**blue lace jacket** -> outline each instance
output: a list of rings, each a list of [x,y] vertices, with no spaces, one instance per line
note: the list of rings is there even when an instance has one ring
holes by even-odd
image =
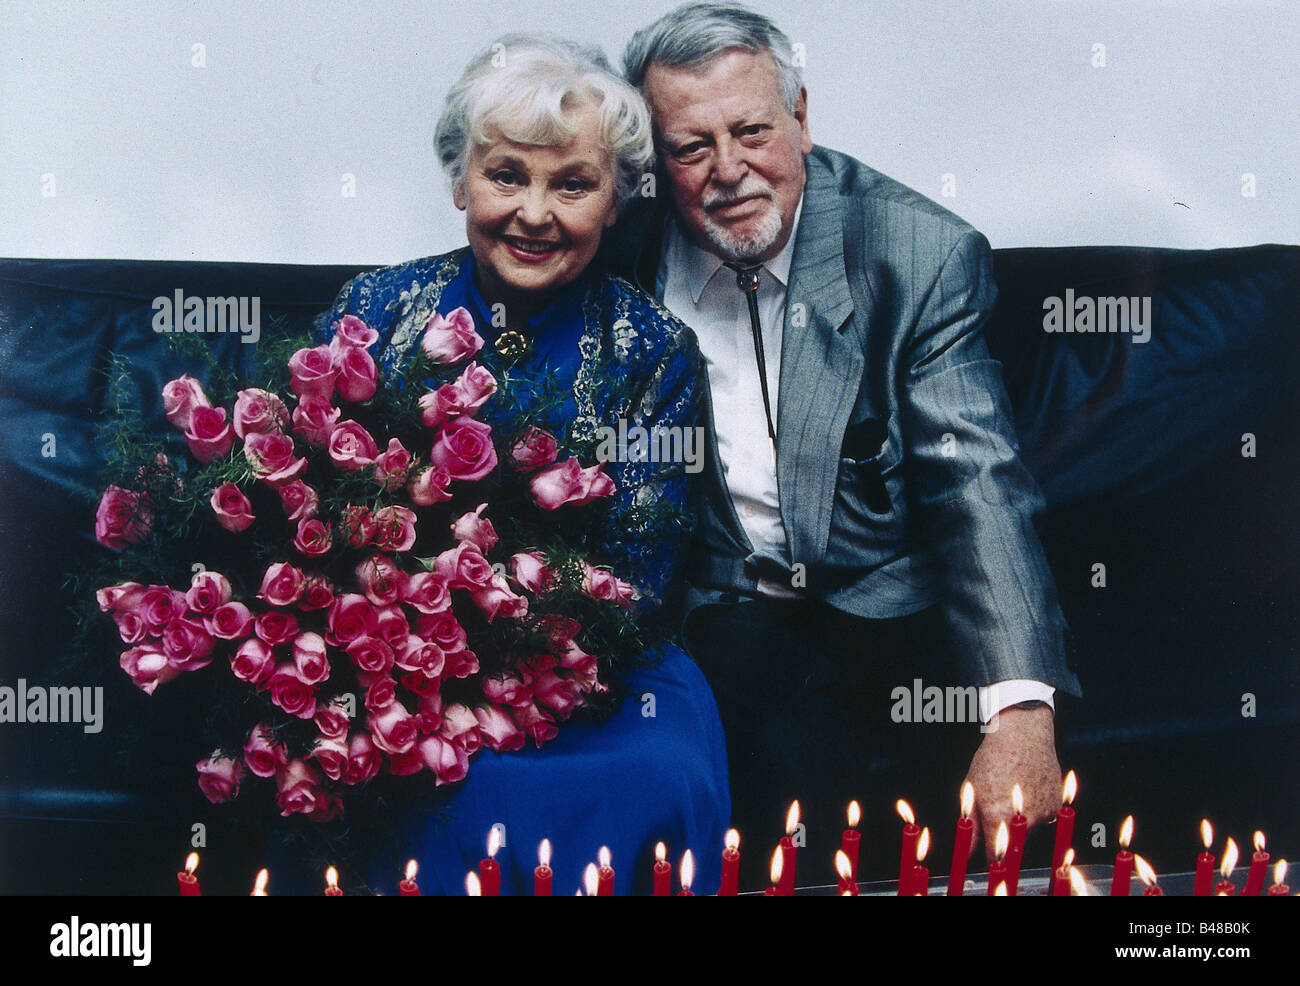
[[[702,424],[703,370],[693,332],[651,298],[618,277],[587,272],[548,312],[539,329],[561,343],[551,348],[544,368],[572,386],[572,397],[545,425],[557,434],[584,440],[598,435],[599,427],[624,427],[696,429]],[[497,333],[486,313],[476,312],[473,301],[483,304],[472,281],[472,255],[466,247],[445,255],[421,259],[361,274],[343,286],[330,310],[317,318],[317,336],[324,340],[333,335],[329,324],[347,314],[358,316],[380,334],[375,357],[382,367],[398,365],[414,353],[429,318],[467,303],[480,334],[491,342]],[[684,522],[667,533],[621,528],[608,530],[604,545],[618,575],[638,588],[641,612],[648,615],[674,596],[675,576],[694,525],[693,478],[682,461],[628,461],[624,455],[606,465],[624,505],[648,505],[661,500],[681,512]],[[697,431],[697,454],[703,456],[703,429]]]

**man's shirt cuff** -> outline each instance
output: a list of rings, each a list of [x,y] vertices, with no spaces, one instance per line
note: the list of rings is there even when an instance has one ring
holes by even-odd
[[[1042,701],[1054,710],[1054,688],[1044,683],[1028,679],[1010,679],[979,688],[978,697],[981,722],[985,725],[999,712],[1011,706],[1027,701]]]

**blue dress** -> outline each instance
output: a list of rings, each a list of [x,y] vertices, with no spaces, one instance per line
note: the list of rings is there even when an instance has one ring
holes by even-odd
[[[404,847],[402,857],[374,858],[369,867],[370,886],[393,893],[406,858],[417,859],[422,893],[464,895],[465,877],[482,860],[489,831],[496,825],[506,841],[498,854],[504,894],[531,894],[539,842],[545,837],[553,845],[554,894],[572,896],[601,846],[610,847],[619,894],[649,894],[655,842],[665,842],[674,866],[688,847],[696,858],[696,893],[715,893],[719,881],[722,840],[730,815],[725,741],[713,696],[701,672],[681,650],[665,643],[656,650],[660,663],[625,675],[630,696],[611,719],[569,722],[546,746],[499,754],[484,748],[471,759],[468,776],[451,795],[449,817],[439,820],[414,807],[398,821],[396,843]],[[543,426],[559,434],[590,435],[600,426],[693,427],[699,423],[703,384],[694,336],[677,319],[622,280],[588,271],[529,320],[530,351],[513,368],[525,386],[557,385],[568,395],[550,411]],[[356,315],[381,334],[374,351],[381,366],[399,366],[413,353],[430,315],[465,307],[490,347],[499,332],[475,282],[473,254],[466,249],[360,275],[342,288],[331,310],[317,321],[321,337],[328,337],[330,323],[346,314]],[[608,530],[604,540],[617,574],[637,586],[643,618],[659,618],[690,535],[650,538],[635,530]],[[690,510],[689,475],[681,462],[617,461],[606,464],[620,496],[640,505],[661,498],[680,510]],[[491,401],[479,415],[490,423]]]

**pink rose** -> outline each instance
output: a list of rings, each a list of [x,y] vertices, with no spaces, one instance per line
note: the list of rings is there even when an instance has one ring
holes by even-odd
[[[551,717],[539,709],[535,704],[529,704],[512,709],[512,714],[516,724],[538,748],[558,736],[559,728]]]
[[[306,579],[302,571],[285,562],[278,562],[268,567],[264,575],[258,596],[272,606],[287,607],[298,601],[305,587]]]
[[[255,475],[273,487],[278,487],[292,481],[301,474],[306,467],[306,458],[294,456],[295,448],[292,438],[280,432],[250,434],[245,441],[244,454]]]
[[[297,813],[319,818],[329,813],[331,799],[323,787],[320,773],[301,759],[294,759],[279,769],[275,775],[278,790],[277,801],[284,817]]]
[[[164,411],[169,422],[182,431],[189,431],[192,412],[195,407],[210,407],[210,402],[198,381],[186,374],[167,383],[164,387],[162,393]]]
[[[629,608],[633,605],[635,594],[633,586],[619,579],[608,570],[596,568],[584,561],[582,591],[591,598],[604,601],[610,601]]]
[[[435,571],[446,579],[450,589],[474,589],[485,588],[490,585],[495,574],[490,563],[484,558],[477,545],[470,541],[463,541],[455,548],[441,552],[435,559]]]
[[[440,647],[415,635],[408,635],[407,641],[395,658],[395,663],[404,670],[418,672],[429,678],[437,679],[443,670],[445,659]]]
[[[457,744],[469,755],[473,755],[482,746],[478,726],[478,721],[472,710],[460,703],[454,703],[447,706],[442,710],[440,731],[444,738]]]
[[[301,398],[312,395],[329,401],[333,394],[337,372],[328,346],[319,346],[312,349],[301,349],[294,353],[288,364],[291,377],[290,389]]]
[[[330,584],[323,576],[315,575],[308,578],[303,595],[298,604],[299,608],[305,611],[310,611],[327,608],[332,605],[335,599],[334,590]]]
[[[275,659],[271,647],[255,636],[243,641],[230,660],[231,669],[236,678],[254,686],[260,686],[268,680],[275,669]]]
[[[152,528],[153,514],[147,495],[116,486],[110,485],[103,494],[96,513],[95,535],[98,542],[113,550],[121,550],[130,544],[142,540]]]
[[[348,745],[348,760],[343,772],[343,781],[348,784],[356,784],[363,783],[373,778],[378,772],[382,757],[367,732],[358,730],[350,737]]]
[[[367,401],[376,393],[378,373],[377,367],[373,359],[365,349],[356,347],[346,347],[336,356],[335,363],[338,373],[336,384],[338,392],[345,400],[355,403]]]
[[[113,613],[113,618],[118,628],[120,637],[123,642],[129,644],[139,644],[150,638],[148,629],[138,611],[128,610]]]
[[[427,428],[435,429],[466,412],[465,396],[452,382],[441,386],[436,390],[422,395],[419,401],[422,422]]]
[[[274,776],[278,770],[287,763],[287,759],[284,746],[276,739],[274,733],[264,723],[260,723],[251,730],[247,741],[243,749],[244,761],[250,771],[256,776],[267,778]]]
[[[498,752],[506,752],[520,749],[524,745],[525,737],[505,711],[496,706],[480,706],[474,710],[483,742],[491,749]]]
[[[306,632],[300,634],[294,639],[292,653],[294,666],[301,681],[310,686],[315,686],[328,679],[331,671],[326,651],[326,644],[323,638],[316,633]]]
[[[468,756],[462,748],[435,735],[428,735],[418,742],[417,751],[426,768],[435,774],[435,786],[447,783],[455,783],[465,779],[468,769]]]
[[[307,756],[316,761],[325,775],[332,780],[338,781],[341,777],[348,758],[348,748],[345,738],[327,737],[322,736],[318,740]]]
[[[381,710],[367,717],[367,727],[374,743],[379,749],[391,756],[409,753],[414,748],[418,733],[414,719],[400,703],[394,702]]]
[[[402,552],[411,548],[416,540],[416,518],[414,512],[408,508],[399,506],[386,506],[374,512],[373,517],[376,527],[374,537],[374,545],[382,551]]]
[[[318,557],[328,553],[332,546],[332,530],[331,526],[315,518],[299,520],[297,530],[293,542],[294,548],[302,554],[309,557]]]
[[[382,555],[374,554],[360,562],[355,569],[358,586],[369,600],[377,606],[386,606],[401,599],[406,585],[407,577],[389,557]]]
[[[459,392],[461,396],[462,413],[471,414],[483,405],[498,389],[497,379],[486,369],[471,361],[453,385]]]
[[[515,580],[523,589],[536,595],[542,593],[549,584],[553,574],[546,565],[546,558],[538,552],[516,553],[510,560],[510,571]]]
[[[254,631],[255,635],[273,647],[288,643],[298,634],[298,624],[295,616],[283,611],[277,610],[258,614],[254,620]]]
[[[244,766],[240,761],[226,757],[221,757],[219,751],[215,751],[211,757],[197,763],[198,783],[202,792],[209,801],[214,804],[229,802],[237,797],[244,772]]]
[[[567,717],[578,704],[579,696],[577,683],[567,678],[563,678],[551,671],[546,671],[536,676],[532,682],[533,693],[537,703],[551,710],[563,718]]]
[[[567,503],[581,505],[600,497],[610,496],[616,491],[613,481],[603,473],[604,462],[584,469],[575,458],[570,458],[562,462],[546,467],[535,474],[530,481],[530,489],[537,505],[545,510],[554,510]]]
[[[378,673],[373,675],[360,675],[364,680],[366,691],[363,703],[368,712],[377,713],[385,709],[396,701],[395,681],[388,673]]]
[[[389,443],[387,450],[376,457],[374,476],[379,485],[391,490],[397,489],[405,483],[411,464],[411,455],[401,444],[398,439],[392,438]]]
[[[436,644],[445,652],[460,651],[464,646],[467,639],[466,633],[453,612],[449,610],[431,615],[421,614],[418,619],[416,631],[417,635]]]
[[[602,692],[606,690],[606,686],[601,685],[598,679],[598,661],[597,656],[584,652],[574,641],[570,641],[561,656],[561,665],[570,671],[573,680],[583,692],[592,691]]]
[[[133,610],[137,608],[145,592],[145,587],[139,583],[133,582],[125,582],[116,585],[102,588],[97,590],[96,597],[101,612],[106,612],[118,610]]]
[[[407,492],[411,502],[418,506],[428,506],[451,499],[451,494],[447,491],[452,479],[446,470],[436,466],[425,468],[411,478],[407,485]]]
[[[493,526],[489,520],[483,518],[482,513],[489,504],[481,503],[474,511],[464,514],[451,525],[451,533],[456,540],[472,542],[484,553],[489,551],[498,543],[498,537]]]
[[[375,635],[393,647],[404,645],[410,632],[410,627],[402,608],[397,605],[387,605],[376,608],[376,624]]]
[[[187,604],[191,610],[203,615],[211,614],[220,606],[232,599],[232,588],[225,576],[213,571],[204,570],[194,573],[191,586],[186,595]]]
[[[389,671],[394,664],[395,656],[390,645],[380,638],[371,636],[361,636],[349,643],[345,649],[348,655],[360,671],[372,674]]]
[[[442,698],[438,690],[429,690],[420,693],[417,717],[419,721],[419,730],[422,736],[439,732],[442,724]]]
[[[283,402],[277,395],[258,388],[239,390],[233,412],[235,434],[242,439],[246,439],[250,434],[272,432],[277,432],[288,426],[290,420],[288,411]]]
[[[377,627],[377,616],[373,606],[363,595],[352,593],[336,598],[330,610],[326,639],[331,645],[344,648],[356,640],[374,633]]]
[[[192,454],[199,462],[206,464],[224,456],[232,449],[235,439],[235,435],[232,427],[226,423],[226,412],[224,408],[196,407],[192,411],[189,428],[185,432],[186,442]]]
[[[315,394],[308,394],[301,397],[292,415],[293,430],[309,444],[318,447],[326,446],[341,415],[341,410],[331,404],[329,397]]]
[[[465,308],[459,307],[444,317],[435,313],[427,323],[425,332],[421,340],[421,348],[431,361],[439,363],[457,363],[477,353],[485,343],[475,330],[472,317]]]
[[[373,540],[377,530],[377,525],[369,509],[362,506],[348,505],[345,509],[344,517],[341,523],[341,533],[350,547],[361,548],[368,544]]]
[[[157,686],[178,676],[181,672],[169,664],[166,655],[154,645],[143,645],[131,649],[121,654],[120,666],[130,677],[135,685],[147,694],[152,695]]]
[[[165,586],[151,586],[146,589],[139,602],[139,611],[151,635],[161,635],[164,629],[172,620],[183,616],[188,606],[185,596]]]
[[[440,678],[428,678],[423,671],[405,672],[401,677],[401,682],[407,690],[418,696],[427,697],[440,691],[441,685]],[[423,725],[421,730],[428,731]]]
[[[452,606],[449,588],[446,577],[435,572],[422,572],[408,577],[403,595],[403,600],[421,613],[432,614],[448,610]]]
[[[227,530],[236,533],[246,530],[255,520],[250,501],[233,482],[228,482],[214,489],[210,500],[210,504],[219,524]]]
[[[162,646],[171,666],[181,671],[194,671],[207,666],[211,661],[211,655],[215,642],[202,622],[185,617],[180,617],[169,622],[162,634]]]
[[[314,687],[302,680],[293,664],[286,663],[276,667],[267,683],[273,703],[290,715],[303,719],[313,718],[316,708]]]
[[[495,575],[488,585],[471,591],[471,597],[490,623],[499,615],[510,618],[521,618],[528,613],[528,602],[526,598],[513,592],[504,578]]]
[[[444,660],[443,679],[453,678],[462,679],[478,673],[480,669],[476,654],[472,651],[465,649],[444,651]]]
[[[331,351],[336,355],[348,348],[356,348],[367,349],[379,340],[379,333],[368,326],[362,319],[349,314],[330,324],[335,333],[330,345]]]
[[[361,425],[354,421],[343,421],[336,425],[330,436],[328,444],[328,452],[331,459],[339,469],[346,471],[358,471],[373,464],[378,453],[378,449],[374,439]]]
[[[291,521],[299,521],[315,517],[319,506],[319,497],[315,490],[300,479],[296,479],[280,486],[278,490],[286,517]]]
[[[512,446],[510,452],[512,464],[520,471],[530,471],[554,463],[558,455],[558,446],[555,437],[549,432],[531,425]]]
[[[472,481],[481,479],[488,475],[497,464],[497,455],[491,439],[491,428],[487,425],[470,418],[461,417],[447,423],[440,431],[430,453],[431,463],[444,469],[452,480]]]
[[[323,736],[333,738],[346,738],[350,721],[343,703],[337,697],[327,705],[318,705],[313,721]]]
[[[217,608],[206,621],[209,632],[214,636],[222,639],[233,640],[247,636],[252,631],[253,615],[246,605],[237,601],[231,601]]]
[[[481,684],[483,695],[496,705],[516,705],[528,703],[532,698],[531,690],[516,676],[511,674],[485,677]]]

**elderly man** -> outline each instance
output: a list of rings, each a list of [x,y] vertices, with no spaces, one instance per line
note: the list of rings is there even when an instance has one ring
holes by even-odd
[[[685,638],[717,694],[728,736],[735,821],[758,837],[792,796],[801,796],[824,828],[866,779],[866,760],[903,734],[925,686],[979,686],[981,740],[968,769],[988,848],[999,820],[1010,818],[1012,785],[1021,784],[1031,825],[1054,815],[1062,780],[1053,742],[1054,689],[1079,693],[1066,661],[1066,627],[1032,519],[1042,497],[1021,461],[998,363],[990,359],[982,332],[995,298],[989,245],[981,234],[928,199],[842,154],[812,144],[807,99],[788,39],[765,17],[733,4],[698,3],[680,7],[633,36],[624,69],[651,106],[664,195],[649,197],[607,237],[606,257],[697,331],[711,388],[712,471],[690,576]],[[957,662],[956,680],[941,676],[945,652]]]

